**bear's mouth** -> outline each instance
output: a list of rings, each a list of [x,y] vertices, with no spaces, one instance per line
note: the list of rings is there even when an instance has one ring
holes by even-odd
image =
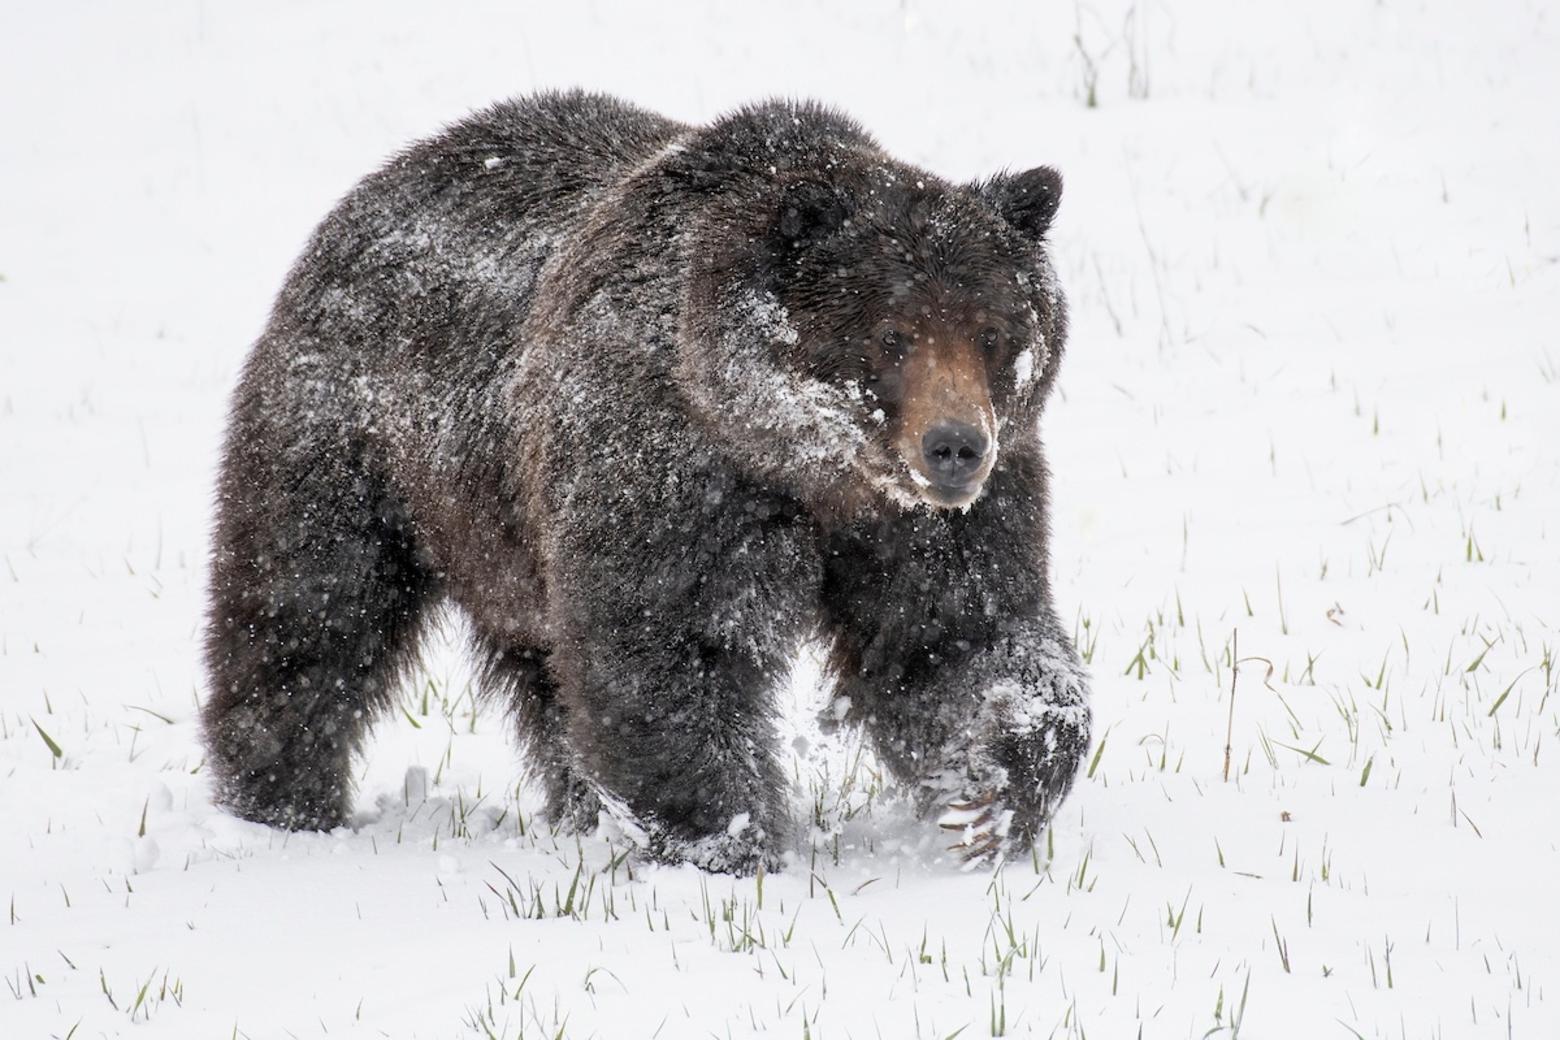
[[[961,509],[969,507],[982,493],[985,481],[983,476],[977,479],[956,484],[934,484],[912,467],[907,467],[921,500],[934,508]]]
[[[887,466],[873,466],[863,461],[857,466],[869,483],[895,505],[906,511],[927,508],[945,510],[969,508],[982,495],[991,467],[990,458],[972,479],[956,482],[936,482],[904,457],[900,451],[890,449],[886,457]],[[990,456],[995,457],[995,445]]]
[[[903,467],[920,502],[941,509],[966,509],[977,500],[982,493],[991,468],[992,459],[988,457],[982,461],[979,469],[963,479],[934,479],[908,460],[903,460]],[[989,454],[994,456],[994,450]]]

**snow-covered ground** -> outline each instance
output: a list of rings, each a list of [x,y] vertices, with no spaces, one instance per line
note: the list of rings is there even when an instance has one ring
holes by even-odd
[[[0,975],[0,1037],[317,1037],[1135,1037],[1560,1037],[1560,122],[1560,26],[1546,3],[929,3],[644,4],[194,3],[11,5],[0,33]],[[555,837],[539,826],[499,716],[473,710],[459,655],[442,649],[376,733],[352,832],[285,836],[214,811],[197,740],[198,643],[211,472],[229,386],[292,255],[338,194],[402,143],[492,99],[548,85],[598,87],[691,120],[765,93],[813,94],[852,111],[899,154],[954,177],[1050,161],[1068,178],[1055,241],[1075,320],[1061,393],[1045,422],[1055,476],[1057,590],[1095,672],[1098,750],[1055,827],[1050,860],[960,874],[857,754],[798,757],[796,811],[827,823],[763,883],[627,863],[605,838]],[[805,661],[794,691],[798,728],[818,694]]]

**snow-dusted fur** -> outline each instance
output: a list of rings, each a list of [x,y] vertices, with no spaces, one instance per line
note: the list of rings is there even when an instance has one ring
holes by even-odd
[[[774,101],[693,129],[604,97],[575,93],[503,102],[406,151],[357,186],[322,224],[287,280],[236,391],[220,484],[212,578],[205,725],[221,799],[239,815],[291,828],[331,828],[349,812],[351,759],[372,719],[388,706],[432,607],[448,599],[470,616],[487,692],[508,700],[555,817],[588,824],[605,808],[660,855],[738,871],[774,862],[786,838],[785,781],[776,760],[772,696],[804,639],[826,640],[837,684],[827,718],[865,725],[885,763],[934,810],[945,803],[991,805],[980,826],[1026,849],[1070,786],[1089,737],[1086,678],[1052,607],[1047,574],[1046,475],[1037,425],[1062,353],[1066,319],[1043,242],[1061,185],[1047,169],[959,187],[891,159],[854,123],[821,107]],[[1000,451],[982,495],[964,510],[930,508],[892,446],[895,362],[873,346],[879,321],[935,312],[1000,315],[1005,343],[988,361]]]

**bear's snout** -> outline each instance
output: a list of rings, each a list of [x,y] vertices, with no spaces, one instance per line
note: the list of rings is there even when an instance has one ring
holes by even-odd
[[[978,484],[983,475],[985,459],[990,446],[989,439],[981,429],[969,423],[955,420],[944,420],[935,424],[922,438],[922,452],[925,471],[934,489],[947,498],[961,498]]]
[[[902,401],[895,444],[924,502],[937,507],[965,507],[975,500],[994,464],[997,447],[992,433],[996,426],[984,357],[968,336],[937,329],[937,333],[921,335],[902,365]]]

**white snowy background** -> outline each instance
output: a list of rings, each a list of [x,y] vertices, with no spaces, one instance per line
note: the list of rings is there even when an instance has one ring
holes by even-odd
[[[1420,2],[771,3],[70,3],[0,10],[0,1038],[49,1037],[1123,1037],[1560,1037],[1560,25],[1545,2]],[[895,153],[955,179],[1046,161],[1068,180],[1053,247],[1074,308],[1069,355],[1045,427],[1054,476],[1056,592],[1094,672],[1098,745],[1043,858],[960,874],[858,754],[795,758],[799,844],[793,866],[761,882],[625,863],[607,840],[549,835],[496,712],[474,711],[459,653],[441,646],[375,733],[352,831],[289,837],[213,810],[197,735],[198,651],[210,489],[228,391],[293,255],[336,198],[396,147],[503,95],[578,83],[694,121],[764,94],[814,95],[853,112]],[[804,661],[794,687],[793,723],[804,735],[817,672]]]

